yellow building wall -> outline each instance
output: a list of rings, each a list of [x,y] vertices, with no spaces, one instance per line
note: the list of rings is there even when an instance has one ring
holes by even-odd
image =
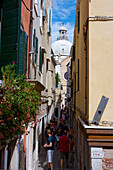
[[[101,20],[95,21],[97,20],[93,21],[89,21],[89,119],[92,120],[95,114],[96,110],[103,95],[109,98],[109,100],[101,119],[102,122],[102,120],[109,121],[113,121],[113,91],[113,41],[113,20]],[[90,10],[89,16],[95,17],[96,16],[105,16],[109,17],[113,16],[113,1],[111,0],[96,0],[90,2]]]
[[[83,32],[83,27],[85,24],[87,20],[89,13],[89,4],[87,0],[86,1],[80,0],[82,1],[77,1],[76,17],[75,30],[76,31],[75,38],[76,44],[75,42],[76,46],[76,52],[75,63],[74,65],[76,69],[76,104],[75,104],[77,108],[79,108],[85,115],[85,56],[86,58],[85,53],[85,46]],[[78,11],[80,11],[80,31],[78,34]],[[78,89],[78,58],[79,60],[79,92]],[[77,118],[79,114],[80,116],[80,114],[76,109],[76,118]],[[87,92],[87,99],[88,97],[88,90]],[[88,116],[88,109],[87,111],[87,118]],[[88,83],[87,85],[87,90],[88,88]]]

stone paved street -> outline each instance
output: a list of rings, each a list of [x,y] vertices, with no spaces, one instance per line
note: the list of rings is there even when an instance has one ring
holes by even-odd
[[[39,163],[37,162],[35,170],[48,170],[48,168],[46,158],[46,150],[42,148],[42,149],[39,156]],[[54,166],[54,170],[60,170],[60,154],[59,149],[58,151],[55,147],[54,158],[53,162]],[[74,154],[74,165],[70,164],[69,163],[69,168],[66,168],[65,159],[64,162],[64,170],[78,170],[77,165],[77,161],[76,154]]]

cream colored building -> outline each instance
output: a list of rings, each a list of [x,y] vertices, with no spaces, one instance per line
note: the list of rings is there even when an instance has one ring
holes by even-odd
[[[113,77],[112,79],[113,71],[113,65],[112,67],[113,59],[113,49],[111,44],[113,43],[113,0],[87,0],[85,1],[81,0],[77,0],[75,25],[73,49],[72,76],[72,84],[73,88],[72,93],[72,101],[73,121],[74,119],[73,125],[75,130],[76,142],[78,157],[78,169],[88,169],[101,170],[109,166],[108,160],[113,157],[111,148],[113,147],[112,139],[113,129],[113,118],[112,114],[113,110],[113,95],[112,91],[113,87]],[[113,167],[113,162],[110,160],[110,166]],[[104,164],[106,160],[107,164]]]
[[[54,95],[55,83],[55,79],[52,78],[55,77],[55,66],[53,66],[51,70],[51,65],[53,65],[53,60],[51,54],[51,41],[52,19],[52,0],[32,0],[32,4],[31,23],[31,29],[30,36],[31,34],[30,48],[29,57],[30,55],[29,76],[29,82],[34,83],[39,94],[40,95],[41,103],[39,110],[39,117],[38,115],[39,122],[31,129],[29,124],[27,131],[28,134],[26,138],[26,168],[29,170],[37,168],[36,163],[39,159],[39,154],[41,147],[44,143],[45,138],[44,137],[44,132],[46,124],[46,123],[50,121],[54,112],[55,106],[54,108],[55,102]]]

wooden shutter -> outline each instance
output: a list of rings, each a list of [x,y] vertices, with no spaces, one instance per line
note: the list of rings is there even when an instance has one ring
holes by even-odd
[[[38,38],[36,36],[36,43],[35,52],[38,53]]]
[[[28,41],[27,35],[23,30],[20,35],[20,44],[19,59],[19,74],[25,74],[27,69],[27,39]]]
[[[37,59],[38,47],[38,38],[36,36],[36,41],[35,54],[35,61],[34,61],[36,65],[37,63]]]
[[[1,47],[0,64],[0,69],[2,65],[3,66],[4,66],[15,61],[16,63],[17,69],[17,73],[18,71],[18,67],[19,49],[19,44],[20,38],[19,33],[20,35],[20,30],[21,12],[21,1],[17,0],[4,0],[3,3],[2,21],[1,28]],[[1,76],[1,72],[0,74]]]
[[[36,47],[36,29],[34,29],[33,42],[33,46],[35,50]]]
[[[46,17],[46,0],[43,0],[43,9],[42,13],[43,17]]]
[[[42,74],[42,50],[40,46],[40,51],[39,64],[39,69]]]

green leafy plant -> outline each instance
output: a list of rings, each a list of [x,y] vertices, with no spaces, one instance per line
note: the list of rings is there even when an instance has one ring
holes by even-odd
[[[58,89],[58,85],[60,81],[60,76],[58,72],[55,74],[56,78],[56,86]]]
[[[40,98],[36,90],[35,91],[35,86],[32,84],[28,83],[25,75],[16,75],[15,68],[15,64],[10,64],[1,69],[3,77],[3,83],[4,81],[3,87],[0,87],[4,89],[4,93],[3,98],[0,99],[0,143],[3,144],[8,144],[15,140],[16,139],[21,136],[24,132],[25,127],[27,127],[29,122],[33,122],[31,124],[37,123],[37,117],[39,110]]]

